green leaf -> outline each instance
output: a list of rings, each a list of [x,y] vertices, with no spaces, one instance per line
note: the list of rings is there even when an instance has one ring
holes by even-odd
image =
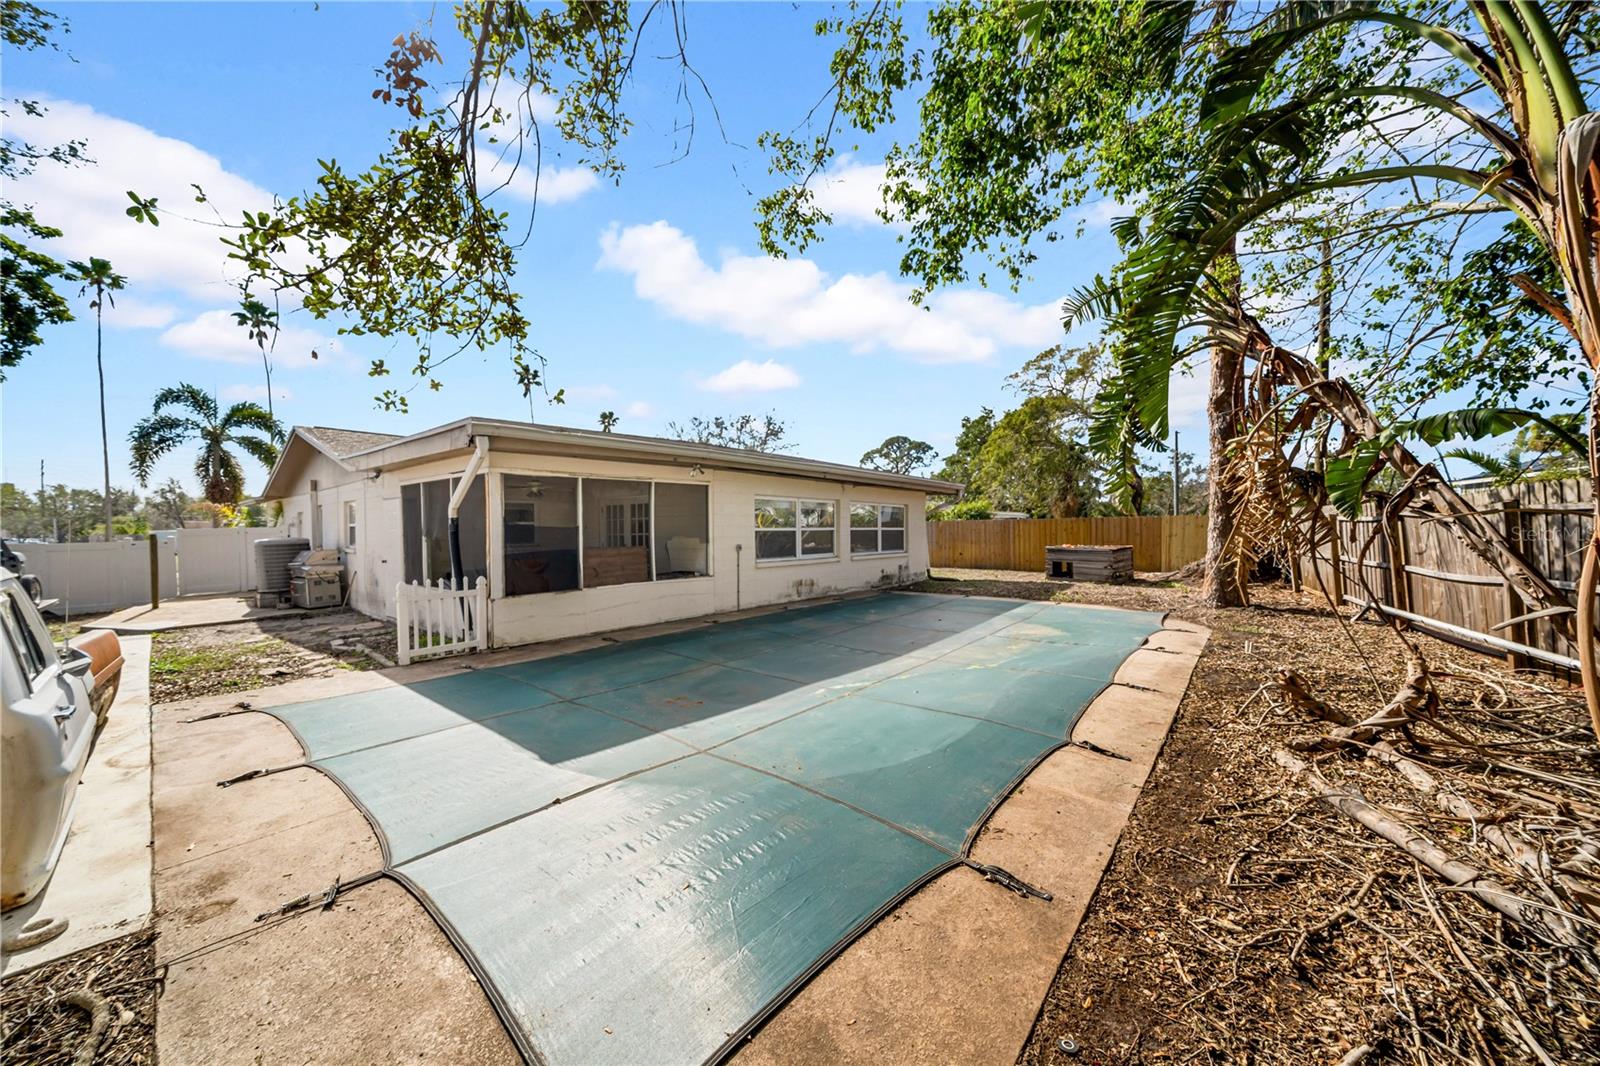
[[[1415,436],[1433,447],[1451,440],[1465,439],[1477,441],[1511,432],[1530,424],[1538,424],[1567,447],[1580,454],[1587,454],[1587,443],[1572,427],[1579,415],[1545,416],[1530,410],[1508,407],[1463,409],[1438,413],[1395,425],[1394,432],[1398,435]]]
[[[1362,497],[1381,457],[1382,439],[1371,438],[1357,442],[1348,453],[1328,459],[1324,471],[1324,481],[1330,502],[1346,517],[1354,517],[1359,513]]]

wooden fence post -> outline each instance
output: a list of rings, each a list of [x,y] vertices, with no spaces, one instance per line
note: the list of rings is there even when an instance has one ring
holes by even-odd
[[[152,611],[160,606],[160,590],[159,545],[158,538],[153,532],[147,535],[149,551],[150,601]]]
[[[1387,523],[1386,535],[1389,545],[1390,584],[1393,607],[1411,612],[1411,589],[1408,570],[1409,554],[1403,511],[1395,515],[1394,521]]]
[[[1342,607],[1344,600],[1344,576],[1342,571],[1341,550],[1342,533],[1340,527],[1341,518],[1336,510],[1330,515],[1324,512],[1329,521],[1330,531],[1329,549],[1332,583],[1331,595],[1335,607]]]
[[[1523,512],[1517,500],[1513,499],[1504,500],[1502,508],[1506,534],[1519,556],[1524,556],[1525,526]],[[1509,582],[1502,577],[1503,600],[1506,620],[1526,613],[1522,601]],[[1512,626],[1507,634],[1508,639],[1527,645],[1530,626],[1525,622],[1519,622]],[[1529,659],[1521,653],[1509,651],[1505,654],[1507,664],[1513,671],[1529,667]]]

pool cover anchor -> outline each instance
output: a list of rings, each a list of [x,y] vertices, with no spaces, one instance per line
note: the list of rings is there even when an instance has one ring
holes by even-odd
[[[234,709],[218,711],[186,719],[181,720],[180,724],[190,724],[228,717],[244,713],[250,713],[256,710],[248,701],[238,701],[233,705]]]
[[[963,863],[983,875],[984,879],[1011,891],[1024,898],[1033,897],[1049,902],[1054,898],[1050,892],[1034,886],[1024,881],[1002,868],[991,864],[982,864],[967,858]]]
[[[333,884],[324,890],[305,894],[258,915],[254,919],[257,923],[305,910],[315,906],[322,910],[330,910],[341,894],[376,880],[384,875],[384,871],[378,870],[357,877],[347,882],[336,875]]]
[[[1122,761],[1133,762],[1131,757],[1083,739],[1076,739],[1071,741],[1071,745],[1095,754]]]
[[[215,782],[218,788],[227,788],[236,784],[288,770],[304,768],[308,763],[301,762],[274,767],[265,767],[247,771],[230,778]]]

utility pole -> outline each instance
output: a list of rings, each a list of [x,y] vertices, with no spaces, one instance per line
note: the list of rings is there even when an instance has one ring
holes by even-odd
[[[1172,515],[1177,516],[1180,512],[1180,499],[1181,479],[1179,441],[1179,433],[1174,430],[1172,480]]]

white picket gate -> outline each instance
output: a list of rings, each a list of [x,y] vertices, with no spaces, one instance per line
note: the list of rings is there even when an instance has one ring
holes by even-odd
[[[399,664],[404,665],[421,658],[488,650],[488,586],[486,578],[479,576],[475,587],[458,590],[452,588],[449,579],[440,579],[436,587],[417,583],[396,585],[397,647]]]

